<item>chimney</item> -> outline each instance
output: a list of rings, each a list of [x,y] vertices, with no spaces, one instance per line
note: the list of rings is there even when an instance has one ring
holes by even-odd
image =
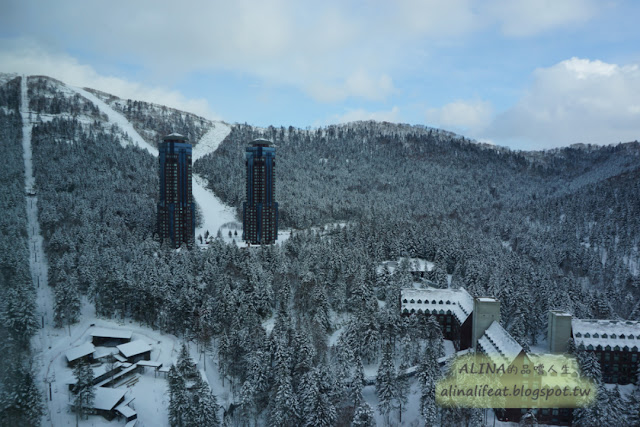
[[[481,338],[484,333],[494,321],[500,322],[500,301],[492,297],[476,297],[474,300],[474,306],[472,316],[472,347],[475,352],[477,341]]]
[[[548,332],[547,337],[550,353],[555,354],[566,353],[568,348],[568,342],[571,337],[572,321],[572,315],[566,312],[557,310],[550,310],[548,313]]]

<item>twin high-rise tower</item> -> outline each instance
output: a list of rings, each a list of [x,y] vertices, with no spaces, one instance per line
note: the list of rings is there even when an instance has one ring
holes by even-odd
[[[172,247],[179,248],[184,242],[189,247],[193,246],[195,239],[195,206],[192,194],[192,147],[184,136],[173,133],[163,138],[159,148],[159,170],[160,188],[159,201],[157,205],[157,232],[162,240],[171,239]],[[278,204],[275,200],[275,147],[270,146],[271,142],[264,139],[256,139],[246,150],[246,200],[243,204],[243,240],[255,245],[266,245],[276,243],[278,231]]]
[[[192,147],[184,136],[173,133],[164,137],[159,147],[159,167],[160,189],[159,201],[157,205],[157,231],[161,239],[171,239],[173,247],[178,248],[185,242],[188,247],[192,247],[195,239],[195,206],[192,194]]]
[[[278,204],[275,200],[275,175],[276,157],[275,148],[270,146],[271,142],[265,139],[257,139],[251,142],[251,146],[246,148],[245,158],[246,170],[246,200],[243,204],[243,239],[251,244],[273,244],[277,240],[278,228]]]

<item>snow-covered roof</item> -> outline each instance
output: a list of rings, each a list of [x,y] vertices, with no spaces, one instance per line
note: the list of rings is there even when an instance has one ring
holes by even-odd
[[[95,409],[108,411],[113,409],[124,396],[127,391],[117,389],[101,387],[95,387],[95,395],[93,405]]]
[[[598,345],[605,349],[607,345],[613,350],[617,345],[621,350],[625,347],[632,349],[633,347],[640,348],[640,322],[636,321],[596,320],[574,319],[572,321],[572,330],[574,339],[577,345],[583,344],[585,347],[592,346],[594,350]]]
[[[95,359],[99,359],[108,356],[112,354],[114,350],[112,348],[106,347],[99,347],[97,348],[96,348],[93,354],[93,358]]]
[[[119,366],[125,368],[113,376],[105,379],[97,384],[95,386],[100,387],[125,376],[130,372],[138,368],[136,364],[127,364],[130,366],[126,367],[124,363]]]
[[[175,132],[168,135],[167,135],[162,139],[165,141],[186,141],[187,139],[186,137],[178,133],[175,133]]]
[[[440,313],[441,309],[445,314],[449,311],[456,317],[461,324],[466,320],[473,310],[473,299],[470,295],[464,288],[456,289],[445,289],[428,288],[424,289],[401,289],[401,311],[408,313]]]
[[[82,357],[92,354],[95,350],[94,344],[87,342],[71,349],[66,352],[67,361],[72,362]]]
[[[132,331],[112,329],[102,328],[97,327],[93,328],[89,335],[96,337],[110,338],[127,339],[131,339],[132,335]]]
[[[383,272],[383,268],[387,268],[393,273],[403,259],[407,259],[409,261],[409,265],[410,271],[422,272],[429,271],[433,269],[434,265],[433,263],[422,258],[405,258],[401,257],[396,261],[392,261],[388,260],[380,263],[376,270],[379,275]]]
[[[118,345],[117,348],[124,356],[128,358],[151,350],[151,345],[146,343],[142,340],[137,340],[124,344]]]
[[[509,366],[518,355],[522,352],[523,348],[515,340],[497,321],[493,321],[489,327],[478,341],[484,351],[497,365],[502,364]]]
[[[140,360],[142,361],[138,361],[137,364],[139,366],[145,366],[150,367],[159,368],[163,365],[162,362],[152,361],[148,361]]]
[[[114,409],[117,411],[121,414],[126,418],[132,417],[132,416],[136,415],[136,411],[135,411],[129,406],[124,404],[120,404]]]

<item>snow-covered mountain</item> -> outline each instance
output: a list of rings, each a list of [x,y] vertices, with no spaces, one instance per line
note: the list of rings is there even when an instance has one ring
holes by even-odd
[[[36,398],[45,370],[28,371],[29,341],[42,322],[68,327],[72,335],[89,324],[81,315],[94,310],[104,323],[124,319],[174,335],[201,348],[215,367],[207,375],[228,420],[286,425],[348,425],[356,418],[382,421],[400,416],[396,400],[378,392],[377,372],[385,359],[385,376],[402,362],[424,373],[423,357],[427,348],[439,348],[435,326],[402,321],[397,304],[400,286],[464,287],[472,296],[492,294],[501,300],[502,325],[519,341],[535,346],[544,337],[547,309],[565,309],[580,318],[640,319],[640,232],[640,145],[636,142],[604,147],[576,146],[543,152],[520,152],[479,144],[444,130],[388,123],[358,122],[310,130],[225,124],[155,104],[122,99],[88,88],[75,88],[45,76],[0,75],[0,140],[8,161],[0,176],[7,214],[0,217],[1,266],[0,307],[5,324],[6,362],[0,370],[2,411],[17,421],[39,416],[16,405],[8,391],[19,389],[24,401]],[[261,251],[242,250],[217,238],[206,251],[170,251],[152,240],[157,192],[157,144],[164,133],[185,133],[194,145],[194,195],[203,212],[198,234],[215,234],[222,225],[237,220],[245,189],[243,156],[246,143],[256,137],[270,138],[277,146],[277,197],[281,209],[280,226],[293,229],[290,240]],[[402,410],[403,425],[419,424],[422,389],[414,377],[405,391],[409,397]],[[414,283],[407,267],[380,275],[382,262],[407,257],[428,265],[421,283]],[[36,258],[48,260],[49,297],[37,287]],[[52,335],[41,336],[37,358],[59,350]],[[24,194],[31,174],[36,181],[37,196]],[[442,415],[459,421],[474,414],[442,411]],[[23,208],[35,200],[37,210]],[[51,334],[65,331],[50,325]],[[445,341],[445,354],[453,348]]]

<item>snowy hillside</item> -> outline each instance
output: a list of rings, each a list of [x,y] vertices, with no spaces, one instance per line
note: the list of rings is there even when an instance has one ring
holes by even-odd
[[[187,137],[195,147],[202,141],[211,146],[214,135],[221,138],[218,143],[228,134],[229,125],[221,121],[211,121],[193,114],[174,109],[161,105],[132,100],[124,100],[103,92],[91,89],[86,90],[92,94],[114,110],[122,114],[131,124],[145,141],[155,147],[163,136],[176,132]],[[209,133],[207,139],[202,138]],[[212,136],[211,131],[214,131]]]
[[[449,132],[416,126],[360,122],[309,130],[224,124],[154,104],[124,100],[94,90],[75,88],[41,75],[24,79],[7,77],[0,86],[0,139],[8,161],[0,176],[7,214],[0,219],[1,268],[0,317],[12,327],[2,331],[6,358],[0,368],[2,415],[14,424],[72,425],[76,417],[69,406],[98,383],[117,391],[99,394],[125,397],[113,407],[114,421],[91,414],[80,425],[124,425],[124,417],[135,410],[139,425],[372,425],[483,425],[493,420],[489,411],[436,408],[432,385],[442,374],[441,366],[455,351],[454,341],[444,339],[445,328],[432,317],[401,316],[401,289],[465,288],[468,297],[493,295],[500,300],[501,328],[521,347],[542,348],[548,309],[569,310],[576,318],[640,320],[640,233],[640,157],[637,142],[601,148],[577,147],[545,153],[525,153],[482,146]],[[172,250],[153,239],[158,188],[157,141],[168,131],[184,132],[194,144],[194,195],[203,217],[196,234],[224,235],[197,250]],[[256,136],[272,139],[277,149],[277,193],[281,225],[292,228],[280,244],[251,250],[231,244],[245,190],[244,148]],[[95,327],[117,330],[117,337],[128,334],[138,348],[147,349],[149,361],[129,360],[128,351],[93,342]],[[93,375],[68,365],[84,350],[93,357]],[[631,399],[637,389],[630,385],[624,393]]]

